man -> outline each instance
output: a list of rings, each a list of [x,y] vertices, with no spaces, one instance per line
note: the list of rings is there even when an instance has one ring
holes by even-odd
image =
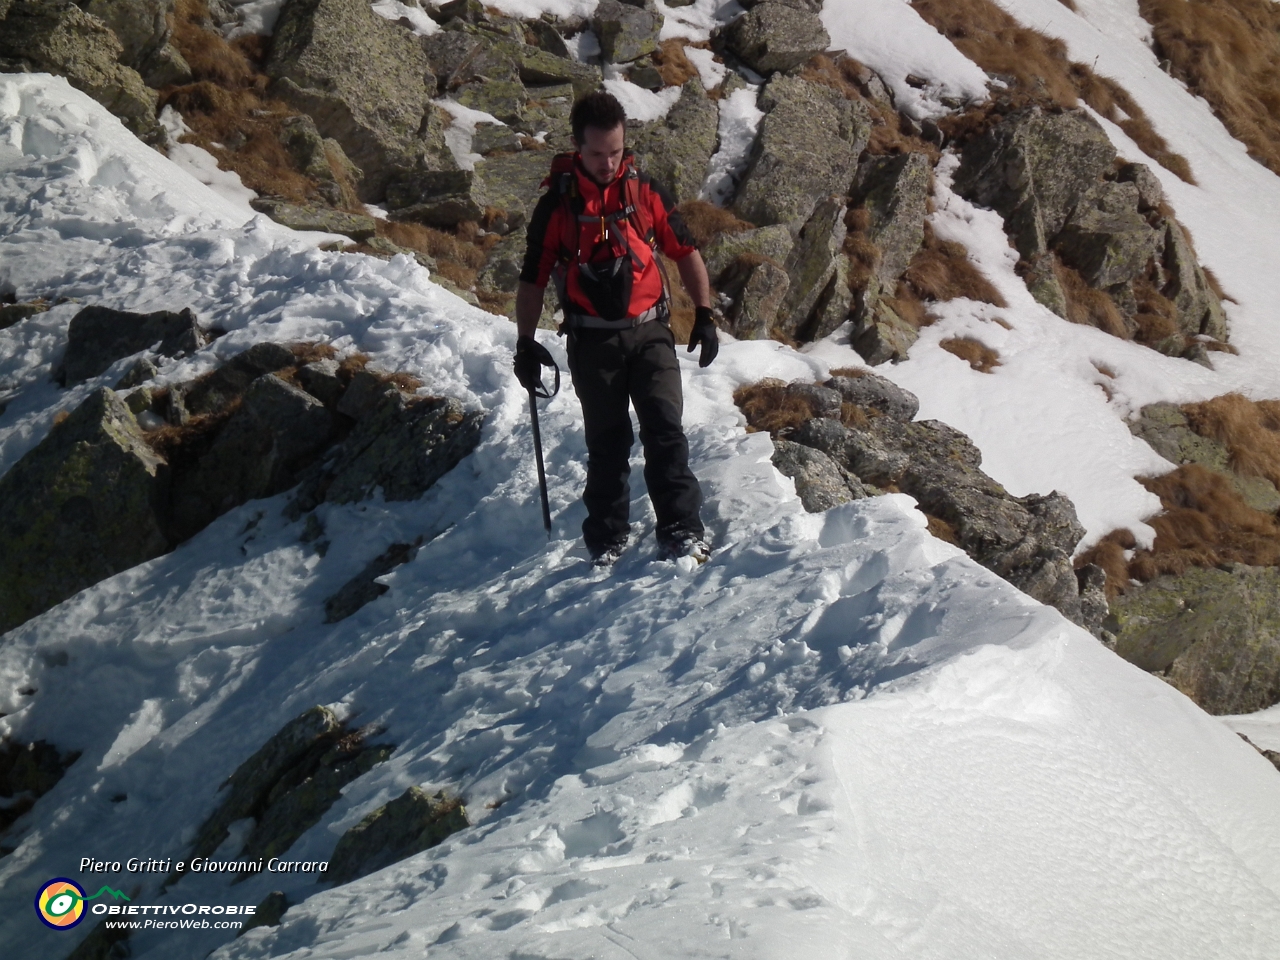
[[[625,150],[625,111],[614,97],[602,90],[578,100],[570,114],[575,153],[557,156],[529,226],[526,253],[516,298],[517,342],[514,371],[526,390],[536,385],[551,354],[534,338],[548,280],[555,277],[565,315],[569,369],[583,410],[588,458],[583,535],[594,564],[611,565],[626,546],[629,530],[629,459],[633,436],[628,405],[635,406],[645,458],[645,478],[656,515],[659,558],[690,556],[702,563],[710,554],[699,512],[703,496],[688,463],[688,444],[682,429],[682,391],[663,273],[654,248],[676,262],[681,279],[697,310],[688,350],[700,346],[700,367],[710,365],[718,350],[707,270],[667,191],[635,169],[631,153]]]

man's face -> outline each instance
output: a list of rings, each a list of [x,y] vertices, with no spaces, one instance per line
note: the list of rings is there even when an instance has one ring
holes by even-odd
[[[625,125],[619,124],[611,129],[588,126],[583,129],[583,142],[573,141],[576,148],[581,156],[583,165],[587,172],[596,183],[603,185],[610,183],[616,176],[620,167],[624,151]]]

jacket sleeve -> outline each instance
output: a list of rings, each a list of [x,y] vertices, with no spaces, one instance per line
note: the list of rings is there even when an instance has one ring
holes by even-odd
[[[547,285],[556,262],[560,255],[559,240],[562,230],[561,224],[562,212],[558,197],[549,189],[538,201],[528,226],[524,260],[519,279],[542,288]]]
[[[678,261],[698,249],[696,242],[678,211],[673,196],[659,183],[651,178],[647,194],[659,250],[670,259]]]

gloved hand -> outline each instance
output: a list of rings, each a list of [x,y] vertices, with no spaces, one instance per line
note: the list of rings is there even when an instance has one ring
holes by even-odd
[[[513,364],[516,377],[526,390],[533,391],[541,386],[542,370],[543,365],[554,366],[554,360],[548,349],[529,336],[520,336],[517,341]]]
[[[696,346],[702,346],[699,358],[699,366],[704,368],[710,365],[717,356],[719,347],[717,329],[711,308],[707,307],[695,307],[695,322],[689,337],[688,352],[693,352]]]

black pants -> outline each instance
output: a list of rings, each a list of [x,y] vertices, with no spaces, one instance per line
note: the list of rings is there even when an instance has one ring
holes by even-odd
[[[578,329],[570,331],[567,353],[574,386],[583,408],[588,461],[584,501],[589,515],[583,524],[584,541],[594,554],[626,540],[629,530],[629,460],[633,436],[628,404],[635,405],[645,459],[644,475],[657,518],[658,537],[669,538],[684,533],[702,536],[703,528],[699,515],[702,497],[699,485],[688,464],[688,444],[682,429],[682,388],[673,335],[665,324],[652,321],[621,331]]]

